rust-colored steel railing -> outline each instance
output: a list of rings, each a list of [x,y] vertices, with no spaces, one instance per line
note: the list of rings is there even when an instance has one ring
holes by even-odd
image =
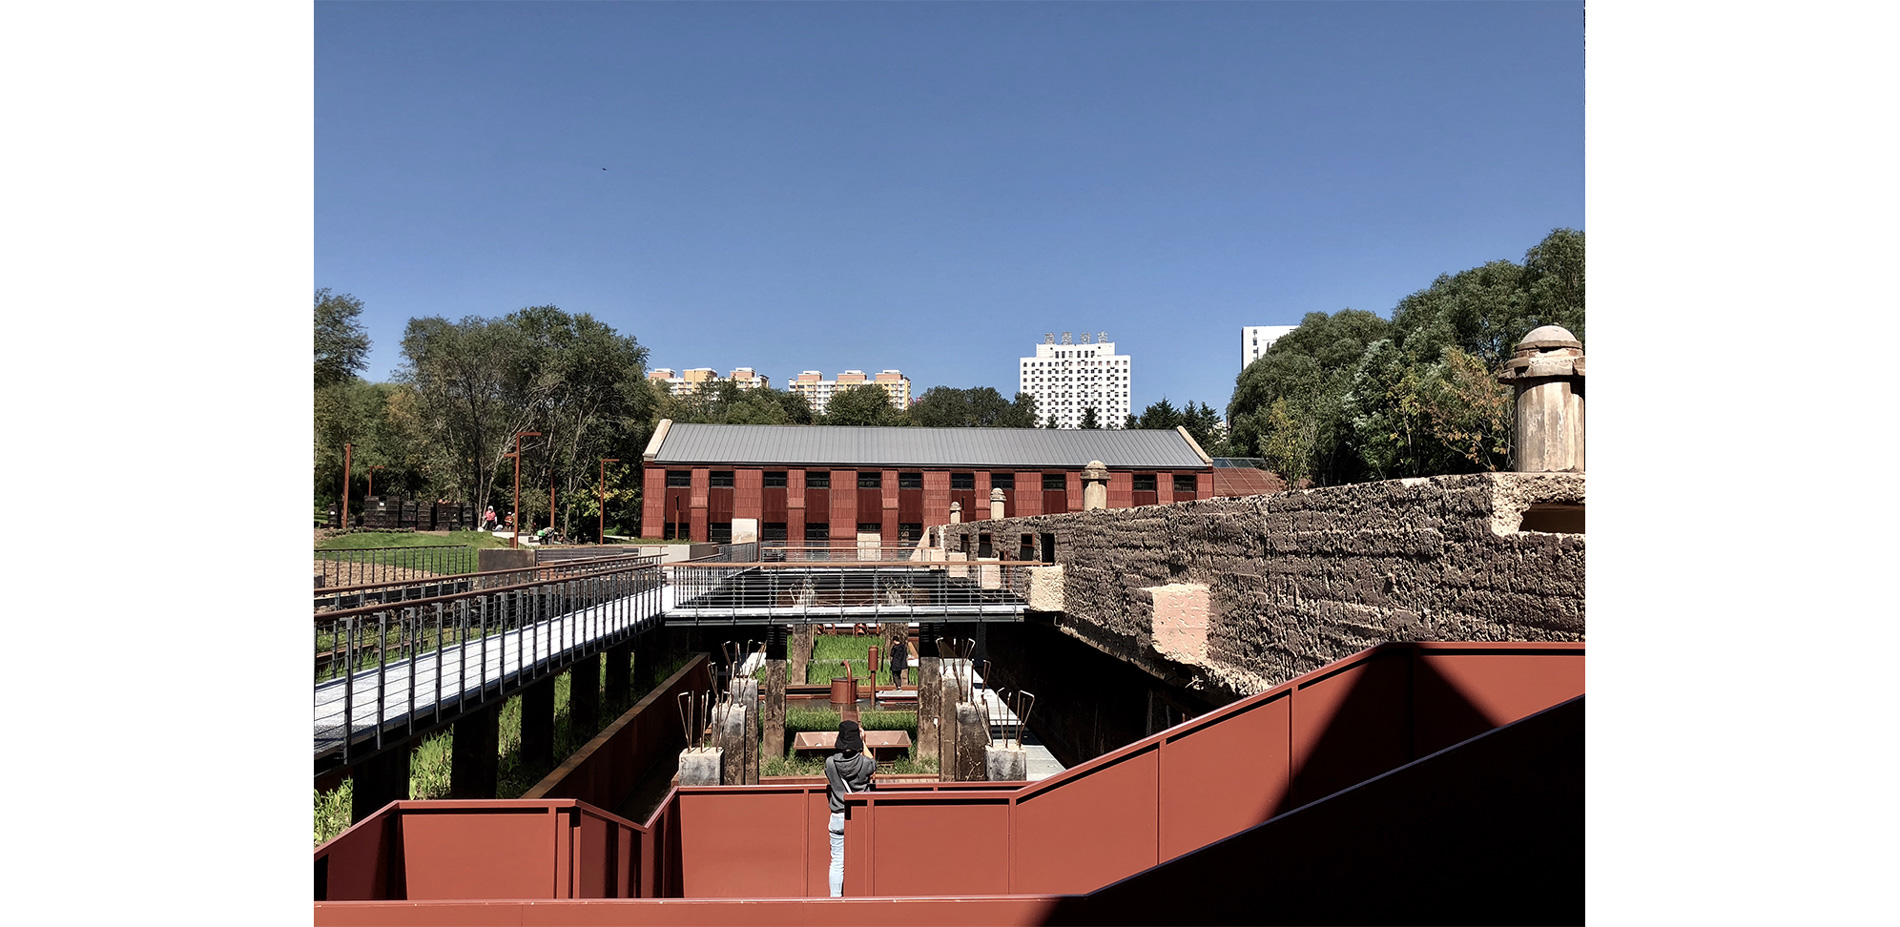
[[[445,595],[317,613],[312,624],[317,666],[313,697],[315,754],[324,764],[347,765],[358,756],[381,749],[389,736],[406,738],[452,720],[466,706],[495,699],[656,625],[661,611],[662,575],[653,557],[563,564],[559,568],[474,574],[477,588]]]
[[[1027,603],[1028,570],[1043,563],[985,560],[940,562],[847,559],[854,551],[843,550],[838,559],[740,562],[690,562],[665,565],[673,600],[668,608],[668,622],[692,624],[820,622],[929,621],[950,618],[1012,621],[1021,619]]]
[[[1037,783],[946,783],[872,791],[847,797],[845,893],[846,897],[1069,896],[1088,893],[1340,794],[1574,698],[1584,691],[1582,643],[1414,643],[1382,645],[1173,727]],[[821,898],[828,894],[828,807],[822,783],[675,789],[646,822],[637,870],[643,898]],[[490,866],[486,855],[544,853],[540,837],[534,844],[489,845],[470,868]],[[665,921],[670,908],[629,912],[630,923]],[[365,847],[347,855],[352,867],[379,851],[372,832]],[[330,843],[333,874],[343,842],[367,820]],[[762,922],[752,916],[721,908],[732,922]],[[1427,788],[1415,800],[1430,804],[1435,794]]]
[[[410,579],[420,579],[469,573],[477,570],[477,554],[472,546],[425,546],[343,549],[315,549],[313,558],[326,587],[350,586]]]

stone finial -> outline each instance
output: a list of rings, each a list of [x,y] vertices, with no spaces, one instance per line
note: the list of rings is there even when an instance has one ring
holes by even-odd
[[[1083,511],[1107,509],[1107,487],[1109,475],[1105,464],[1099,460],[1091,460],[1081,473],[1081,479],[1083,486]]]
[[[952,501],[950,505],[950,523],[957,524],[961,522],[961,515],[962,509],[960,501]]]
[[[1563,327],[1548,325],[1531,330],[1520,342],[1498,376],[1499,381],[1515,388],[1515,410],[1510,466],[1517,472],[1584,472],[1584,393],[1585,359],[1581,343]]]
[[[991,489],[989,500],[990,514],[990,519],[1004,519],[1006,509],[1006,495],[1003,489],[999,487]]]

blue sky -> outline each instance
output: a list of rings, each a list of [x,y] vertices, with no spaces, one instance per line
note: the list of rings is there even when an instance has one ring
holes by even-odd
[[[1577,3],[899,4],[322,3],[316,5],[315,283],[363,298],[373,347],[369,377],[386,378],[400,362],[400,331],[411,316],[495,316],[538,303],[595,315],[649,347],[652,367],[756,367],[779,386],[800,370],[902,369],[916,385],[1016,387],[1016,362],[1048,331],[1105,331],[1132,360],[1134,409],[1164,397],[1225,407],[1238,369],[1241,325],[1297,323],[1304,313],[1353,307],[1382,313],[1441,274],[1521,254],[1554,227],[1584,228],[1583,7]]]

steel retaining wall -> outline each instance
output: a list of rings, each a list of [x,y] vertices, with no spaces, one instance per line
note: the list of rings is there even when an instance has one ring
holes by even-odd
[[[703,692],[712,686],[709,655],[698,654],[525,793],[523,799],[573,799],[604,808],[615,808],[633,791],[643,774],[669,750],[676,752],[685,747],[677,703],[680,692]]]
[[[1579,643],[1419,643],[1382,645],[1122,748],[1039,783],[1008,789],[979,783],[877,792],[848,799],[846,896],[1070,895],[1090,892],[1246,830],[1296,808],[1583,693],[1585,648]],[[827,893],[826,802],[820,785],[678,788],[645,825],[634,825],[637,862],[622,855],[617,881],[637,886],[641,897],[746,898],[820,897]],[[397,803],[318,849],[336,895],[337,871],[364,869],[363,858],[390,860],[381,898],[418,897],[397,875],[413,852],[433,852],[435,845],[406,842],[402,820],[417,803]],[[560,874],[559,848],[538,839],[501,848],[499,831],[457,849],[471,870],[494,865],[487,855],[531,853],[536,869]],[[539,898],[576,898],[557,877]],[[421,923],[386,911],[392,922]]]

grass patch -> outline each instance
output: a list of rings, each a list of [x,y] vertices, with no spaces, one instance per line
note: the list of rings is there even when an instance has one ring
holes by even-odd
[[[806,732],[836,732],[842,715],[835,709],[788,705],[786,721],[787,756],[764,759],[760,775],[823,775],[823,757],[802,757],[791,754],[791,743],[796,734]],[[921,760],[916,756],[917,714],[907,711],[867,710],[860,713],[860,726],[867,731],[905,731],[914,742],[909,754],[891,764],[880,766],[880,771],[910,774],[937,774],[939,768],[936,760]]]
[[[625,699],[610,701],[605,696],[605,666],[599,675],[602,685],[598,725],[588,729],[576,728],[570,717],[572,674],[564,671],[555,681],[554,765],[527,764],[520,754],[522,708],[519,695],[510,696],[502,706],[499,726],[497,798],[517,798],[647,694],[631,690]],[[409,798],[420,800],[447,797],[451,778],[453,750],[453,727],[424,738],[411,753]],[[347,779],[337,788],[326,792],[314,790],[314,846],[333,838],[351,825],[352,783]],[[684,655],[659,668],[654,675],[656,684],[672,676],[691,658]]]
[[[841,678],[845,675],[841,661],[850,661],[852,665],[851,676],[862,679],[868,675],[867,652],[870,647],[881,644],[882,638],[872,635],[821,635],[814,638],[812,655],[807,667],[806,684],[828,684],[834,677]],[[891,683],[888,649],[880,647],[877,682],[880,687],[889,687]],[[915,677],[915,664],[912,660],[909,676]]]
[[[507,539],[495,537],[492,533],[475,531],[452,531],[442,534],[403,532],[355,531],[323,539],[314,546],[318,550],[356,550],[374,548],[461,546],[483,548],[508,547]]]

